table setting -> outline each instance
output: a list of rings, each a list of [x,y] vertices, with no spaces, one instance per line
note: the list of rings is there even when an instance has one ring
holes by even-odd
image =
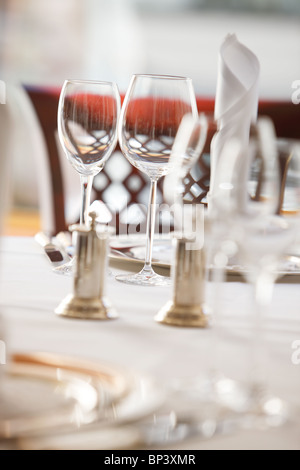
[[[220,47],[218,77],[214,116],[198,111],[192,81],[185,77],[139,74],[133,75],[122,105],[117,83],[77,80],[66,80],[62,88],[58,109],[58,133],[61,146],[72,167],[80,176],[82,195],[79,223],[71,225],[68,231],[55,234],[38,233],[34,238],[2,237],[0,247],[0,344],[5,345],[5,359],[0,367],[0,449],[47,450],[154,450],[190,451],[218,449],[246,450],[300,450],[300,329],[299,300],[300,158],[299,143],[278,139],[273,123],[268,117],[258,115],[260,63],[255,55],[233,34],[226,37]],[[126,159],[150,180],[146,233],[139,233],[139,224],[130,226],[125,234],[101,220],[99,200],[91,203],[91,189],[94,176],[100,173],[118,143]],[[161,209],[156,197],[157,180],[164,179],[163,210],[172,214],[172,230],[156,231]],[[208,158],[210,169],[209,192],[203,196],[204,178],[202,169]]]

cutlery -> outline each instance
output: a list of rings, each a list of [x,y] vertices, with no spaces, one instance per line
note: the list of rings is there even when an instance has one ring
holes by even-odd
[[[70,260],[70,256],[65,252],[61,246],[59,246],[52,242],[51,238],[49,238],[44,232],[39,232],[34,237],[36,242],[43,248],[46,255],[48,259],[54,267],[56,267],[66,263]]]
[[[70,232],[59,232],[55,237],[55,241],[58,245],[62,247],[65,252],[71,257],[74,256],[75,249],[73,244],[72,243],[72,236]]]

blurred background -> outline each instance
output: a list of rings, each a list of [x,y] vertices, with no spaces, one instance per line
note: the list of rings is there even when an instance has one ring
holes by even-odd
[[[214,99],[217,77],[218,51],[225,36],[229,33],[236,33],[239,40],[251,49],[257,56],[261,64],[260,98],[264,100],[291,101],[292,83],[300,77],[300,0],[87,0],[83,1],[73,0],[0,0],[0,78],[8,86],[44,87],[60,89],[65,78],[78,78],[117,81],[121,93],[125,93],[132,73],[152,73],[185,75],[192,78],[197,95]],[[37,164],[31,153],[19,145],[12,150],[12,167],[9,200],[11,211],[7,227],[10,233],[17,233],[21,221],[23,234],[28,222],[28,234],[34,233],[39,225],[39,197]]]

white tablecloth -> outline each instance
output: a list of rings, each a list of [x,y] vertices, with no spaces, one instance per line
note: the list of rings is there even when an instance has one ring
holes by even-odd
[[[160,383],[165,383],[174,378],[186,379],[207,373],[218,356],[217,365],[234,378],[247,374],[247,348],[243,339],[243,328],[238,327],[239,320],[249,308],[249,288],[244,282],[227,282],[218,294],[224,325],[216,342],[215,327],[205,330],[168,327],[157,324],[153,319],[157,312],[171,296],[171,288],[130,286],[117,282],[112,274],[108,275],[106,292],[119,313],[119,319],[106,322],[93,322],[64,319],[56,317],[53,310],[65,296],[72,291],[72,278],[55,274],[40,247],[30,238],[3,238],[1,245],[0,311],[5,320],[7,334],[6,341],[10,352],[44,351],[91,359],[131,369],[137,373],[151,376]],[[267,323],[268,350],[269,356],[267,367],[270,388],[300,409],[300,366],[292,363],[292,343],[300,338],[300,286],[296,283],[277,283]],[[295,416],[293,422],[282,427],[264,431],[251,430],[213,438],[205,441],[197,438],[164,448],[193,449],[300,449],[300,417]],[[214,297],[214,286],[208,284],[206,299],[209,305]]]

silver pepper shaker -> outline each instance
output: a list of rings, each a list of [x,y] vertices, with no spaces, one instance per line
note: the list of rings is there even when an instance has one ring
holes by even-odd
[[[107,231],[100,232],[96,230],[96,213],[89,214],[91,218],[91,226],[75,225],[70,227],[76,241],[75,244],[76,249],[75,253],[76,265],[75,264],[73,293],[67,296],[56,309],[55,313],[60,316],[72,318],[91,319],[98,319],[103,320],[117,318],[117,314],[104,294],[105,280],[107,272],[108,248],[109,235]]]
[[[157,322],[169,325],[184,327],[197,327],[204,328],[208,326],[208,318],[204,310],[205,260],[204,250],[203,246],[199,247],[193,240],[185,238],[175,238],[175,261],[172,268],[173,290],[173,299],[168,302],[158,313],[155,318]]]

